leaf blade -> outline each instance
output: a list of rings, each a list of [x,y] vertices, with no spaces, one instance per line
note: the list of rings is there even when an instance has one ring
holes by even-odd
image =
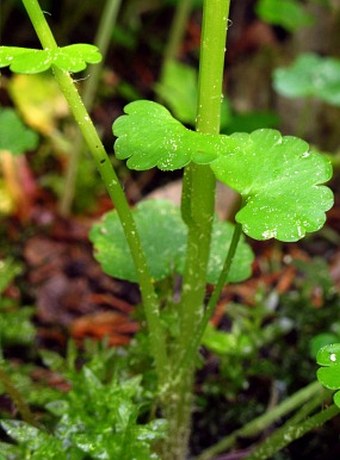
[[[255,131],[250,134],[237,134],[230,136],[230,142],[228,150],[210,165],[217,178],[239,192],[243,196],[244,205],[236,216],[236,221],[241,224],[245,233],[255,239],[262,240],[273,238],[286,242],[299,240],[308,232],[312,232],[321,228],[326,219],[325,212],[333,205],[333,194],[329,189],[321,184],[329,180],[332,174],[331,163],[319,154],[309,152],[307,143],[297,138],[289,136],[284,137],[276,130],[265,129]]]

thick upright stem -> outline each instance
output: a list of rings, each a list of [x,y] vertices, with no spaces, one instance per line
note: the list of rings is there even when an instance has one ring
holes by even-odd
[[[215,178],[209,166],[203,166],[191,164],[185,171],[185,182],[182,203],[182,214],[188,227],[188,241],[185,270],[183,280],[183,290],[180,311],[180,323],[179,354],[184,354],[191,340],[192,331],[196,329],[202,318],[205,293],[207,268],[209,256],[212,225],[214,216]],[[218,134],[220,127],[220,107],[221,103],[225,47],[230,0],[205,0],[203,10],[203,24],[200,59],[199,82],[198,114],[196,127],[198,131],[211,134]],[[186,369],[176,377],[170,386],[166,412],[170,427],[170,439],[164,450],[164,459],[183,460],[186,456],[190,426],[193,375],[195,366],[191,361]]]
[[[95,128],[81,99],[70,75],[54,66],[53,70],[55,77],[67,101],[97,166],[99,172],[118,213],[138,274],[143,303],[149,329],[150,345],[152,355],[155,361],[157,371],[160,382],[164,379],[167,367],[167,362],[164,331],[160,320],[158,303],[153,284],[148,269],[145,256],[130,208],[115,171]],[[57,44],[47,23],[37,0],[22,0],[35,30],[44,48],[56,48]]]
[[[183,286],[183,293],[181,305],[181,315],[182,345],[184,350],[190,340],[192,330],[199,322],[202,316],[206,282],[206,276],[214,211],[215,185],[215,178],[209,166],[190,165],[185,174],[190,179],[185,181],[190,188],[190,213],[188,221],[189,229],[187,255]],[[230,0],[205,0],[204,6],[199,75],[199,91],[197,125],[197,131],[212,134],[219,134],[220,124],[220,112],[222,93],[224,58]]]

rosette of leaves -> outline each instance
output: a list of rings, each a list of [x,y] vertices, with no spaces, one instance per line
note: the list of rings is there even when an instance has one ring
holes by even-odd
[[[0,46],[0,68],[8,66],[12,72],[27,74],[33,74],[43,72],[49,69],[52,65],[56,66],[62,70],[72,72],[79,72],[85,69],[88,64],[95,64],[100,62],[102,57],[97,47],[89,44],[74,44],[63,47],[58,47],[51,49],[44,49],[40,50],[36,49],[16,47]]]
[[[118,138],[115,143],[115,154],[120,159],[127,159],[127,165],[132,169],[143,170],[157,166],[161,169],[172,170],[181,168],[191,161],[200,164],[209,164],[218,179],[241,194],[243,201],[242,207],[236,215],[236,221],[240,223],[245,233],[255,239],[264,240],[272,238],[287,242],[300,240],[308,232],[319,231],[326,219],[325,212],[330,209],[333,203],[333,195],[330,189],[322,184],[332,177],[332,168],[330,162],[320,154],[310,151],[307,143],[300,139],[290,136],[282,136],[278,131],[270,129],[260,129],[249,134],[237,133],[230,135],[212,135],[195,132],[187,129],[179,122],[161,105],[148,101],[136,101],[128,105],[125,109],[126,114],[116,120],[113,125],[113,132]]]
[[[322,57],[312,53],[307,53],[299,56],[291,65],[286,68],[279,68],[274,71],[274,87],[278,93],[284,96],[292,98],[312,98],[319,99],[333,105],[340,106],[340,60],[332,57]]]
[[[182,220],[179,208],[170,202],[163,200],[148,200],[138,204],[133,212],[137,228],[146,257],[151,276],[157,281],[161,280],[175,273],[182,274],[184,269],[187,234],[187,228]],[[114,277],[134,282],[138,280],[137,273],[116,211],[110,211],[104,215],[101,221],[93,226],[90,233],[90,239],[94,245],[96,258],[100,263],[104,272]],[[233,229],[232,224],[215,220],[213,227],[212,246],[208,269],[207,282],[213,284],[217,282],[232,237]],[[241,281],[249,277],[251,273],[251,264],[253,260],[253,254],[250,248],[242,239],[238,247],[235,258],[228,279],[229,283]]]
[[[317,363],[320,367],[317,372],[317,377],[320,383],[325,387],[331,390],[335,391],[333,398],[336,405],[340,408],[340,343],[333,343],[335,344],[330,344],[323,347],[318,351],[316,359]]]

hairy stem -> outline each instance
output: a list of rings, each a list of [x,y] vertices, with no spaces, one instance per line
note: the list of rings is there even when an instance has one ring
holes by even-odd
[[[212,316],[224,286],[225,286],[226,282],[231,266],[234,259],[242,231],[242,228],[240,224],[236,224],[230,245],[223,268],[220,274],[218,281],[205,309],[203,316],[195,332],[194,330],[191,339],[184,356],[178,367],[178,373],[187,368],[190,362],[194,362],[196,354],[209,321]]]
[[[100,174],[119,216],[138,274],[143,303],[147,320],[149,331],[151,353],[155,361],[157,371],[160,383],[164,378],[167,367],[167,360],[164,331],[160,319],[158,301],[147,265],[144,251],[142,247],[133,217],[126,198],[115,171],[96,130],[82,101],[72,79],[68,73],[54,66],[54,75],[69,105],[75,119],[81,131]],[[56,48],[57,44],[41,10],[37,0],[22,0],[37,34],[44,48]]]
[[[196,329],[202,318],[203,314],[207,270],[210,248],[211,233],[214,215],[215,178],[209,166],[191,164],[186,169],[182,200],[182,214],[188,226],[188,238],[186,260],[183,281],[183,288],[180,309],[180,334],[178,348],[174,359],[178,360],[178,354],[183,356],[191,340],[192,331]],[[205,0],[203,7],[203,19],[199,76],[199,91],[198,104],[197,131],[212,134],[218,134],[220,127],[220,110],[222,90],[225,47],[230,0]],[[186,457],[190,427],[190,422],[192,395],[192,387],[195,365],[194,360],[189,366],[173,379],[169,386],[166,411],[170,429],[170,436],[164,447],[163,459],[182,460]]]
[[[189,231],[186,263],[183,281],[183,289],[181,309],[182,349],[186,349],[193,329],[198,325],[202,317],[206,282],[206,275],[209,255],[212,226],[214,215],[215,179],[210,167],[191,164],[186,171],[187,179],[184,183],[183,197],[187,194],[186,185],[190,187],[190,203],[186,200],[187,205],[186,216],[189,210]],[[201,132],[218,135],[220,127],[220,114],[222,91],[225,47],[230,0],[205,0],[204,7],[199,76],[199,91],[197,123],[196,129]]]

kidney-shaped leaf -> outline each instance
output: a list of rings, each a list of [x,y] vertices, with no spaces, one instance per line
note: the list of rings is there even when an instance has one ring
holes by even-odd
[[[0,110],[0,151],[3,150],[9,151],[17,156],[28,150],[36,148],[38,141],[38,135],[33,131],[25,126],[14,110],[10,109]]]
[[[175,272],[183,273],[187,234],[187,229],[181,218],[180,209],[170,202],[163,200],[149,200],[140,203],[133,211],[137,227],[146,256],[151,275],[156,280],[160,280]],[[135,282],[137,281],[137,275],[130,252],[128,247],[116,211],[110,211],[104,217],[101,222],[93,226],[90,233],[90,238],[94,245],[96,258],[105,272],[111,276]],[[220,272],[230,243],[233,226],[227,223],[215,222],[213,234],[213,242],[208,271],[208,283],[216,284]],[[250,274],[253,255],[248,245],[242,240],[238,247],[228,280],[234,282],[246,279]]]
[[[53,64],[63,70],[71,72],[78,72],[84,70],[88,63],[93,64],[97,63],[101,61],[101,54],[96,46],[88,44],[76,44],[68,46],[41,50],[27,48],[0,46],[0,68],[9,66],[11,71],[19,73],[33,74],[42,72],[48,70]]]
[[[126,114],[118,118],[113,125],[113,132],[117,139],[114,146],[117,158],[123,160],[128,159],[127,166],[132,169],[141,170],[146,170],[156,166],[163,170],[173,170],[182,168],[193,160],[199,164],[207,164],[217,157],[217,150],[224,144],[223,136],[212,135],[195,132],[185,128],[180,122],[175,119],[165,107],[152,101],[140,100],[128,104],[124,110]]]
[[[325,346],[321,348],[317,354],[316,360],[319,365],[325,367],[321,367],[317,372],[317,377],[320,383],[327,388],[331,390],[339,390],[340,388],[340,343],[333,343]],[[340,407],[340,391],[337,391],[334,396],[334,401],[337,406]]]
[[[299,56],[292,65],[286,68],[278,68],[274,73],[274,87],[278,92],[284,96],[293,98],[298,97],[312,97],[320,99],[332,105],[340,105],[340,60],[329,57],[322,57],[312,53],[307,53]]]
[[[263,240],[274,238],[286,242],[299,240],[308,232],[312,232],[321,228],[325,221],[325,211],[329,210],[333,203],[333,194],[327,187],[319,185],[330,179],[332,172],[330,162],[319,154],[309,152],[307,143],[297,138],[289,136],[284,137],[276,130],[265,129],[255,131],[251,134],[237,133],[228,138],[229,143],[228,150],[210,165],[218,179],[238,191],[243,197],[244,205],[236,216],[236,220],[242,224],[243,231],[254,239]]]

